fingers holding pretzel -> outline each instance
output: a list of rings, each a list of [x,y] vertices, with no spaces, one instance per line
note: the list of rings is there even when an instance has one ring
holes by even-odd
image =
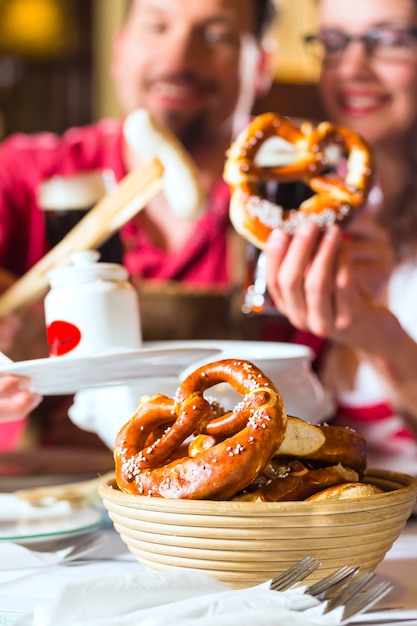
[[[345,240],[343,231],[336,225],[329,226],[323,234],[315,224],[306,222],[291,236],[281,230],[273,231],[265,249],[266,260],[265,278],[268,291],[276,307],[294,327],[311,332],[315,335],[365,350],[374,336],[375,314],[380,294],[375,291],[385,284],[387,273],[387,255],[384,251],[384,246],[375,247],[375,240],[362,238],[360,244],[355,234],[351,239]]]
[[[338,331],[340,320],[350,313],[354,314],[357,301],[353,284],[356,279],[352,272],[352,265],[344,244],[342,231],[335,225],[328,227],[323,236],[317,224],[306,222],[298,228],[293,236],[280,229],[274,231],[268,241],[265,249],[266,257],[265,277],[268,291],[276,307],[290,322],[294,327],[311,332],[319,336],[333,338]]]

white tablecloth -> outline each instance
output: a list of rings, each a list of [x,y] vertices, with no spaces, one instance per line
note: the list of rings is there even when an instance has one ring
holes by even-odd
[[[113,575],[146,571],[127,550],[110,523],[102,531],[108,540],[83,559],[70,564],[48,566],[20,576],[17,570],[6,571],[2,562],[0,574],[0,623],[10,625],[24,612],[29,612],[40,601],[51,600],[57,596],[65,583],[71,579],[81,580],[109,574]],[[417,625],[417,520],[411,520],[384,560],[377,568],[378,576],[393,582],[396,588],[389,596],[389,605],[409,611],[408,617],[415,617]],[[382,601],[386,604],[387,600]]]

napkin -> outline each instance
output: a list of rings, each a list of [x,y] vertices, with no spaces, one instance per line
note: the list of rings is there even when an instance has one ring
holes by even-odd
[[[7,541],[0,543],[0,585],[10,583],[15,580],[23,578],[29,575],[33,575],[40,568],[57,565],[64,561],[68,553],[72,550],[72,546],[67,547],[53,552],[43,552],[31,550],[23,546]]]
[[[303,586],[283,592],[271,591],[268,583],[241,590],[233,590],[224,584],[203,573],[187,570],[172,569],[162,572],[146,572],[68,581],[54,602],[36,605],[32,616],[27,616],[16,623],[20,626],[107,626],[212,626],[252,626],[256,624],[263,626],[335,626],[341,622],[342,610],[338,609],[323,615],[325,604],[306,594]]]
[[[0,572],[4,570],[9,572],[15,570],[39,568],[45,566],[54,565],[62,562],[68,554],[73,550],[73,546],[69,546],[52,552],[47,552],[31,550],[22,545],[7,541],[0,544]]]

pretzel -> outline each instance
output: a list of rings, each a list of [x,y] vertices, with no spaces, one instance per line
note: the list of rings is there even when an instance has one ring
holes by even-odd
[[[270,501],[303,500],[329,487],[333,487],[333,492],[328,491],[322,499],[338,499],[359,496],[360,490],[351,490],[337,491],[335,485],[344,484],[348,481],[350,485],[357,484],[366,466],[367,447],[364,439],[352,429],[338,426],[323,425],[315,426],[301,419],[288,416],[285,436],[270,462],[265,469],[242,494],[237,495],[234,499],[249,501]],[[194,456],[214,445],[226,435],[232,426],[231,414],[227,414],[209,423],[204,430],[205,434],[198,435],[189,445],[188,454]],[[362,493],[374,493],[370,487]]]
[[[371,185],[372,159],[368,145],[353,131],[324,121],[312,130],[306,123],[298,129],[289,119],[273,113],[266,113],[255,118],[239,135],[228,151],[224,171],[224,179],[231,187],[230,218],[237,232],[258,248],[263,249],[272,229],[281,228],[292,234],[300,223],[306,220],[314,221],[323,228],[338,221],[341,225],[365,203]],[[286,209],[262,197],[260,189],[267,181],[288,182],[302,181],[317,193],[297,207]],[[291,144],[294,153],[291,163],[263,167],[255,162],[260,148],[270,137],[278,137]],[[331,164],[330,149],[334,147],[340,148],[346,155],[346,174],[343,178],[337,173],[331,175],[326,173]]]
[[[274,478],[268,478],[265,483],[258,488],[250,488],[237,495],[233,500],[239,500],[257,502],[272,502],[302,500],[306,499],[317,492],[329,487],[342,483],[359,481],[359,474],[352,469],[339,464],[321,468],[309,468],[299,460],[293,460],[278,468]]]
[[[114,454],[117,485],[121,490],[129,493],[169,498],[200,499],[228,499],[249,485],[266,466],[284,437],[287,419],[282,399],[272,382],[254,365],[247,361],[228,359],[205,364],[186,377],[178,389],[172,403],[160,394],[141,404],[133,417],[119,432],[116,438]],[[173,458],[186,439],[204,430],[210,422],[223,421],[216,408],[203,395],[206,390],[221,382],[228,382],[243,398],[227,418],[230,435],[220,442],[192,457]],[[162,428],[166,429],[162,434],[158,431]]]

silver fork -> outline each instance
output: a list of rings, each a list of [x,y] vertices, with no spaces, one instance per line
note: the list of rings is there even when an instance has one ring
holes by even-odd
[[[345,583],[359,572],[359,568],[355,568],[348,566],[342,566],[341,568],[333,572],[329,575],[308,587],[305,592],[321,600],[327,599],[345,584]]]
[[[93,531],[76,539],[73,544],[74,539],[70,537],[56,540],[51,543],[50,541],[41,541],[30,545],[33,551],[46,552],[52,552],[61,553],[62,557],[61,564],[66,564],[80,558],[93,551],[107,541],[107,537],[99,531]]]
[[[373,606],[393,589],[393,585],[387,581],[378,582],[365,589],[375,575],[373,572],[359,575],[359,568],[344,566],[305,589],[307,593],[322,601],[326,599],[327,603],[324,614],[338,607],[343,607],[343,611],[341,624],[348,624],[354,616],[362,614]],[[316,559],[306,557],[271,582],[270,588],[279,591],[283,591],[293,586],[304,579],[321,565]]]
[[[270,586],[270,590],[280,591],[284,591],[296,583],[302,581],[310,574],[320,567],[321,563],[317,560],[311,557],[306,557],[293,566],[272,580]]]
[[[393,584],[387,581],[383,581],[377,582],[364,589],[373,577],[373,574],[363,574],[347,584],[338,595],[333,598],[328,604],[324,612],[325,614],[339,606],[343,606],[343,612],[341,624],[347,624],[355,616],[362,614],[373,606],[393,589]]]
[[[373,572],[368,572],[357,576],[352,580],[341,588],[339,592],[331,597],[328,601],[326,612],[331,610],[337,606],[344,606],[361,592],[366,585],[370,582],[375,575]]]
[[[271,581],[270,586],[270,590],[283,591],[295,585],[303,580],[310,574],[320,567],[322,564],[312,557],[307,557]],[[324,578],[306,588],[306,593],[323,600],[329,597],[329,593],[333,592],[359,571],[360,569],[344,566]]]

